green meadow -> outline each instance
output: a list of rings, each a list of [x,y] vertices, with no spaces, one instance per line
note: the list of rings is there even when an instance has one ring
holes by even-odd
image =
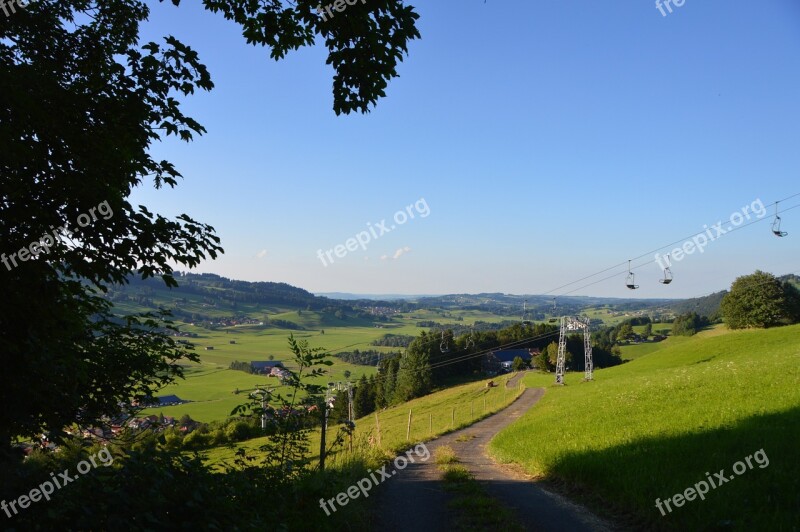
[[[452,387],[378,412],[356,420],[355,439],[359,442],[354,451],[356,455],[363,454],[363,448],[378,448],[393,456],[394,452],[407,449],[411,445],[469,425],[507,406],[524,391],[524,386],[507,389],[504,384],[511,375],[506,375]],[[203,453],[211,463],[232,462],[236,448],[241,447],[257,454],[258,447],[264,443],[264,438],[258,438],[230,446],[219,447]],[[311,449],[316,458],[319,454],[320,431],[311,432]],[[332,441],[341,426],[331,423],[326,434],[327,442]],[[345,448],[331,458],[346,461],[352,458]],[[491,380],[498,386],[486,387]],[[409,431],[409,412],[411,412],[411,422]]]
[[[594,382],[584,383],[568,377],[566,387],[553,387],[548,375],[529,374],[524,381],[529,386],[547,386],[547,391],[540,403],[491,441],[490,452],[501,461],[518,463],[532,475],[551,482],[599,511],[629,520],[633,526],[654,529],[712,530],[717,529],[797,530],[800,525],[800,461],[796,460],[800,431],[800,325],[765,330],[729,331],[719,327],[688,338],[674,338],[660,344],[662,348],[620,366],[596,371]],[[722,470],[731,480],[709,491],[704,500],[685,501],[662,516],[655,501],[669,499]],[[769,458],[769,466],[749,468],[738,477],[733,471],[734,465],[761,450]]]
[[[241,393],[261,386],[280,387],[277,379],[228,369],[233,361],[245,362],[274,360],[283,362],[285,366],[294,369],[286,338],[291,334],[297,339],[308,341],[310,347],[321,347],[333,354],[344,351],[372,349],[388,353],[399,352],[404,348],[372,346],[372,342],[387,334],[415,336],[427,328],[416,327],[417,321],[432,320],[442,323],[461,323],[468,325],[477,320],[497,322],[507,318],[480,311],[446,311],[426,309],[395,316],[388,322],[358,322],[350,318],[342,320],[322,312],[293,310],[270,314],[270,318],[291,321],[305,329],[293,330],[246,325],[210,330],[188,324],[180,324],[181,331],[197,334],[195,338],[187,338],[194,346],[201,359],[199,364],[189,363],[185,365],[185,378],[157,392],[158,396],[172,394],[191,402],[179,405],[146,409],[143,413],[179,417],[187,414],[196,420],[206,422],[226,419],[235,407],[247,401],[246,395]],[[334,365],[326,368],[326,375],[313,381],[321,384],[347,380],[344,371],[350,371],[350,380],[357,380],[362,374],[369,376],[377,372],[374,367],[346,363],[334,356],[330,358]],[[127,308],[129,312],[142,309]],[[456,317],[460,317],[464,320],[456,322]]]
[[[291,333],[299,340],[307,340],[311,347],[325,347],[332,352],[337,347],[352,345],[349,349],[376,349],[388,352],[392,349],[368,346],[370,342],[383,335],[385,330],[369,327],[329,328],[322,335],[320,331],[294,331],[247,326],[233,327],[213,331],[187,326],[180,329],[197,333],[198,337],[190,339],[201,359],[201,364],[186,364],[185,369],[185,378],[159,391],[157,395],[173,394],[191,402],[180,405],[147,409],[144,414],[162,413],[167,416],[180,417],[186,413],[196,420],[207,422],[228,418],[235,407],[247,401],[244,392],[262,386],[281,388],[277,378],[250,374],[241,371],[228,369],[232,361],[264,361],[272,359],[294,369],[286,340]],[[363,374],[368,376],[375,373],[376,368],[346,363],[335,357],[330,357],[333,365],[325,368],[328,374],[315,380],[320,383],[346,381],[344,371],[351,371],[350,379],[357,379]],[[209,345],[214,350],[205,350]]]

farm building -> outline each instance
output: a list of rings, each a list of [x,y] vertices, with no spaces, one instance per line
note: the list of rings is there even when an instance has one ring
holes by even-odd
[[[159,396],[155,398],[155,400],[159,406],[167,406],[183,404],[187,401],[181,399],[175,395],[167,395],[163,396]]]
[[[278,361],[252,361],[251,364],[251,369],[253,374],[259,374],[270,375],[275,369],[279,370],[284,368],[282,362]]]

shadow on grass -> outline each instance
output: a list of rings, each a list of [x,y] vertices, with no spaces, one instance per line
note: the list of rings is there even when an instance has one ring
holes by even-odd
[[[733,425],[695,433],[642,439],[608,449],[567,454],[552,467],[546,480],[562,492],[581,500],[600,513],[610,512],[616,519],[634,529],[669,530],[800,530],[800,461],[797,456],[800,439],[800,406],[783,412],[752,417]],[[664,508],[664,517],[656,506],[656,499],[666,500],[711,477],[722,470],[729,480],[708,491],[703,500],[696,497],[669,512]],[[769,461],[751,459],[752,468],[747,466],[745,459],[762,449]]]

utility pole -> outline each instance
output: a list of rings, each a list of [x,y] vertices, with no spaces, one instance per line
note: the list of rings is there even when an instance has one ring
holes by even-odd
[[[348,421],[351,422],[353,421],[353,389],[352,382],[348,381],[346,384],[347,388],[348,398]]]
[[[331,386],[326,390],[326,395],[322,405],[322,420],[321,427],[320,450],[320,464],[319,462],[320,471],[324,471],[325,465],[326,443],[326,438],[328,415],[329,408],[332,408],[334,399]]]
[[[349,380],[347,383],[348,401],[348,425],[350,430],[348,440],[349,438],[349,449],[351,453],[353,449],[352,437],[352,433],[354,425],[353,420],[353,388],[352,384]]]
[[[262,412],[261,417],[261,426],[262,430],[266,430],[267,420],[267,414],[266,416],[268,402],[267,399],[270,393],[270,389],[262,389],[260,384],[254,386],[255,390],[250,393],[251,397],[260,397],[261,401]]]

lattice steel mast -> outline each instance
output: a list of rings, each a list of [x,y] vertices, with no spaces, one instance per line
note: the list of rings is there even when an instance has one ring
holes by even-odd
[[[566,346],[566,337],[568,331],[583,330],[584,334],[585,374],[585,380],[592,380],[593,376],[593,369],[592,350],[590,334],[590,320],[588,317],[584,318],[568,316],[562,316],[561,321],[556,368],[556,384],[563,385],[564,383]]]

